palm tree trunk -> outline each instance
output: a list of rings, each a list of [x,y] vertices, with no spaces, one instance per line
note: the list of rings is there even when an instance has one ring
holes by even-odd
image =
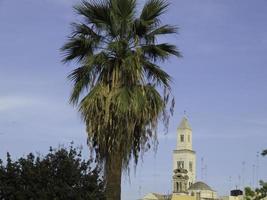
[[[106,200],[120,200],[121,198],[121,182],[122,164],[122,159],[119,153],[115,153],[106,160],[105,170],[106,178],[106,189],[105,187]]]

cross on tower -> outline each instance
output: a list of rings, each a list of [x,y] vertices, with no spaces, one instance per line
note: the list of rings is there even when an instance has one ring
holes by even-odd
[[[187,113],[186,109],[185,111],[184,109],[184,117],[188,118]]]

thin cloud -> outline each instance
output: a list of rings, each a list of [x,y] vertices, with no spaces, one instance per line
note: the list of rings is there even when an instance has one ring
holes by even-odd
[[[0,112],[2,111],[6,111],[15,109],[22,108],[34,105],[35,103],[36,105],[38,101],[36,99],[27,97],[15,96],[4,96],[0,97]]]
[[[261,118],[255,119],[257,118],[250,118],[252,119],[248,119],[244,120],[245,122],[256,126],[267,126],[267,118]]]
[[[47,2],[52,3],[63,4],[64,5],[71,6],[75,4],[75,3],[82,2],[79,0],[46,0]]]

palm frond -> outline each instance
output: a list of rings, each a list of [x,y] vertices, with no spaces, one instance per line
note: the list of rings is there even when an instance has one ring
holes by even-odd
[[[168,25],[164,25],[164,26],[159,27],[153,30],[147,34],[145,35],[144,36],[145,39],[147,44],[154,43],[156,39],[157,36],[162,35],[173,34],[177,33],[178,29],[177,27]]]
[[[112,26],[112,22],[110,16],[110,1],[102,0],[97,0],[99,1],[93,0],[92,0],[89,2],[85,0],[82,0],[82,3],[78,4],[79,5],[74,6],[74,8],[78,14],[84,17],[87,23],[92,24],[99,28],[104,28],[110,27]]]
[[[163,70],[157,65],[153,63],[146,60],[147,59],[142,59],[141,62],[143,66],[144,70],[145,73],[148,80],[148,82],[152,82],[152,84],[156,84],[160,86],[167,87],[165,88],[170,88],[170,84],[171,78],[168,73],[167,73]]]
[[[154,30],[147,35],[153,35],[155,36],[165,34],[163,35],[168,34],[173,34],[177,33],[178,29],[176,26],[166,25],[164,25]]]
[[[86,56],[89,56],[93,54],[95,49],[100,41],[99,38],[96,38],[96,39],[92,37],[89,38],[83,35],[79,35],[79,36],[70,37],[68,42],[61,48],[61,50],[64,54],[64,59],[62,60],[64,63],[76,60],[79,62],[83,60]]]
[[[125,38],[129,35],[131,35],[132,22],[133,22],[136,11],[135,9],[136,7],[136,0],[110,0],[111,7],[110,12],[110,16],[112,23],[112,34],[113,32],[114,36],[118,36],[121,38]]]
[[[181,55],[176,46],[174,45],[169,44],[165,43],[161,43],[163,44],[155,44],[143,45],[141,48],[145,56],[154,60],[154,61],[158,61],[159,60],[164,61],[170,57],[172,55],[174,55],[178,57],[181,57]]]
[[[91,37],[95,39],[99,39],[103,36],[98,33],[91,27],[86,25],[87,24],[81,23],[72,23],[71,26],[72,24],[72,29],[73,29],[72,33],[72,37],[74,37],[78,35],[89,37]]]
[[[74,82],[74,85],[71,94],[70,99],[70,103],[74,104],[75,105],[78,103],[79,99],[80,96],[85,89],[88,89],[90,84],[92,84],[94,77],[97,74],[92,74],[91,72],[93,67],[95,67],[92,65],[87,65],[77,68],[74,70],[72,72],[68,77]]]
[[[103,70],[103,66],[108,62],[108,58],[105,54],[104,52],[100,52],[100,53],[90,56],[84,61],[84,65],[75,69],[70,73],[68,77],[73,83],[73,89],[71,93],[70,99],[70,103],[71,103],[75,105],[79,102],[79,98],[85,89],[88,90],[94,87],[98,80],[98,82],[99,82],[98,78]]]
[[[160,24],[160,15],[162,15],[166,10],[169,5],[167,1],[163,0],[150,0],[146,2],[139,18],[135,19],[134,23],[133,30],[135,33],[137,35],[142,38],[149,34],[152,31],[158,28]]]
[[[169,5],[166,0],[148,0],[145,4],[141,13],[140,19],[144,24],[149,25],[160,22],[158,17],[164,13]]]
[[[130,21],[134,18],[135,14],[136,2],[136,0],[111,0],[111,3],[113,14],[117,15],[121,20],[125,20],[129,22]]]

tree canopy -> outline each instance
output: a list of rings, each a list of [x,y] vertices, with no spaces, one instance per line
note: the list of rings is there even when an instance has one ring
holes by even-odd
[[[66,200],[66,199],[71,200],[104,200],[103,195],[103,181],[99,173],[100,171],[98,167],[92,167],[92,161],[90,160],[86,161],[81,158],[81,150],[71,147],[68,149],[64,148],[54,149],[51,148],[48,154],[44,156],[35,156],[32,152],[25,157],[22,157],[15,161],[11,160],[11,156],[8,152],[6,162],[0,161],[0,199],[7,200]]]
[[[267,182],[261,181],[260,182],[260,187],[255,189],[256,190],[251,189],[250,187],[246,187],[245,190],[245,200],[260,200],[266,197],[267,197]]]

